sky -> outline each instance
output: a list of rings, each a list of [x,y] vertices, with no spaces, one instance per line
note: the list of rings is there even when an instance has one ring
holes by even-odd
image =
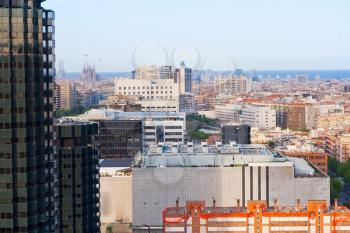
[[[346,0],[97,0],[47,0],[44,4],[44,8],[50,8],[56,12],[56,60],[64,61],[66,72],[81,71],[84,62],[94,64],[99,72],[129,71],[138,65],[154,64],[159,65],[177,65],[184,60],[187,66],[199,69],[232,70],[236,68],[264,70],[350,69],[350,1]]]

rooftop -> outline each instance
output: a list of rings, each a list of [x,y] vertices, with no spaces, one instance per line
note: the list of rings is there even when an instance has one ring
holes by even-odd
[[[77,121],[73,119],[69,119],[63,118],[61,119],[59,119],[57,123],[54,125],[59,126],[71,126],[75,125],[73,126],[84,125],[91,124],[94,122],[86,121]]]
[[[118,168],[122,167],[120,168],[130,167],[132,162],[132,159],[119,159],[115,160],[101,159],[100,162],[100,167],[103,167]]]
[[[232,143],[225,145],[218,143],[215,145],[208,145],[205,143],[194,145],[191,141],[187,145],[183,145],[175,143],[170,144],[162,143],[155,146],[151,146],[146,153],[138,155],[133,162],[132,166],[145,168],[150,167],[154,168],[175,167],[227,167],[250,166],[277,166],[294,167],[294,172],[296,177],[315,176],[321,174],[322,176],[326,176],[316,168],[311,166],[308,162],[301,158],[295,158],[284,156],[278,153],[272,153],[266,146],[257,144],[239,145]]]
[[[110,109],[91,109],[83,114],[75,117],[67,117],[67,118],[75,120],[116,120],[125,118],[130,119],[130,118],[135,119],[143,119],[148,117],[157,118],[181,118],[185,119],[185,114],[181,113],[167,112],[123,112],[118,110]]]

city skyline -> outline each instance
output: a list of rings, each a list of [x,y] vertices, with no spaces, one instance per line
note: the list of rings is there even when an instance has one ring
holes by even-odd
[[[350,48],[349,44],[350,34],[346,25],[350,18],[347,13],[350,3],[346,1],[331,2],[326,0],[318,1],[286,1],[282,3],[276,0],[260,1],[222,1],[214,4],[207,1],[176,1],[176,3],[156,1],[118,1],[104,0],[105,4],[95,4],[93,0],[62,1],[48,1],[44,3],[45,7],[55,9],[57,15],[56,19],[57,29],[57,60],[65,60],[66,71],[80,71],[86,61],[96,65],[97,71],[129,71],[133,69],[135,64],[155,64],[159,65],[176,63],[185,60],[189,67],[197,67],[197,61],[201,60],[199,68],[221,70],[233,70],[235,66],[245,69],[269,70],[300,69],[348,69],[348,61],[350,57]]]
[[[148,1],[105,1],[81,0],[69,1],[37,0],[0,0],[0,233],[215,233],[285,233],[289,232],[312,233],[350,233],[350,68],[348,62],[350,32],[346,31],[348,2],[341,0],[332,3],[328,0],[291,0],[287,2],[274,0],[218,1],[214,4],[208,0]]]

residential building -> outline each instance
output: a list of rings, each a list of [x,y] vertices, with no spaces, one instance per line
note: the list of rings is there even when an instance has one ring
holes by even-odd
[[[100,207],[99,200],[100,196],[99,189],[99,154],[93,136],[98,134],[98,123],[86,122],[62,121],[54,126],[57,136],[56,143],[59,160],[60,211],[60,233],[69,233],[73,232],[80,233],[100,233]]]
[[[232,95],[242,93],[247,93],[251,92],[251,88],[250,81],[247,76],[232,76],[228,77],[218,77],[216,78],[214,83],[215,91],[217,94],[228,94]]]
[[[317,127],[319,128],[323,128],[327,129],[334,128],[342,127],[344,128],[350,125],[350,114],[342,114],[338,115],[333,115],[325,116],[321,116],[318,118]]]
[[[178,232],[188,232],[205,233],[210,232],[215,233],[228,232],[233,233],[254,231],[259,232],[271,233],[278,232],[310,232],[314,233],[321,232],[326,233],[350,231],[350,223],[348,220],[350,217],[350,210],[346,207],[337,205],[333,208],[328,208],[329,203],[324,200],[308,200],[306,204],[301,205],[300,200],[296,200],[296,204],[289,206],[280,206],[277,199],[276,199],[273,207],[268,207],[266,201],[252,200],[248,202],[247,207],[242,207],[238,198],[236,205],[227,205],[224,207],[218,206],[214,198],[211,205],[207,205],[205,201],[186,201],[184,206],[180,206],[180,200],[176,200],[176,206],[166,208],[163,213],[163,233]]]
[[[216,118],[223,122],[239,122],[238,115],[238,113],[241,107],[240,105],[226,104],[228,105],[217,105],[215,106]]]
[[[184,93],[186,94],[181,94],[179,98],[179,112],[191,113],[195,112],[195,98],[194,94],[188,93]]]
[[[235,206],[239,199],[242,207],[249,207],[249,200],[266,200],[266,208],[273,207],[276,198],[280,206],[293,206],[299,198],[301,205],[306,205],[309,200],[324,200],[330,204],[330,178],[317,168],[312,166],[303,159],[283,156],[276,157],[266,147],[259,145],[234,145],[236,144],[210,146],[204,143],[200,145],[194,145],[190,142],[187,146],[176,144],[153,145],[148,152],[136,160],[132,167],[133,177],[133,229],[147,231],[147,224],[154,231],[163,229],[162,213],[165,208],[173,205],[175,199],[183,203],[190,200],[201,200],[211,203],[214,198],[216,206]]]
[[[57,96],[56,99],[58,101],[56,104],[57,109],[73,110],[76,109],[77,105],[77,98],[78,94],[76,88],[76,86],[74,82],[69,80],[59,80],[61,81],[56,81],[55,86],[56,84],[56,90],[55,92]]]
[[[337,115],[339,116],[344,114],[344,106],[336,104],[312,104],[314,105],[310,105],[306,106],[306,127],[309,129],[316,129],[317,127],[318,121],[320,117],[327,116]]]
[[[100,91],[96,90],[89,90],[82,94],[82,104],[81,102],[82,107],[86,108],[90,108],[93,107],[98,106],[99,102],[103,99],[103,97]]]
[[[299,158],[303,158],[316,166],[323,172],[326,174],[328,174],[328,156],[326,153],[322,152],[309,152],[291,151],[284,151],[283,154],[287,156],[295,157]]]
[[[337,151],[338,153],[336,155],[337,160],[343,163],[349,161],[350,157],[350,134],[344,134],[338,137],[337,146]]]
[[[181,62],[180,66],[181,67],[175,70],[176,76],[176,80],[178,84],[179,82],[179,93],[181,94],[190,93],[192,90],[192,69],[186,67],[184,62]]]
[[[242,106],[238,112],[238,119],[240,123],[246,124],[252,127],[256,127],[260,129],[272,129],[276,127],[276,110],[271,108],[267,106],[249,105],[245,106]]]
[[[179,100],[139,100],[135,101],[135,104],[141,106],[141,111],[144,112],[172,112],[176,113],[179,112]]]
[[[172,66],[161,66],[159,69],[159,78],[162,79],[173,79],[175,75],[174,74],[173,69],[172,71]]]
[[[297,129],[304,129],[308,126],[306,125],[307,119],[307,105],[303,104],[284,104],[282,105],[278,105],[276,106],[277,112],[277,126],[282,128]],[[310,115],[312,116],[311,112],[310,110]]]
[[[53,81],[55,72],[54,37],[54,12],[43,8],[41,4],[43,0],[19,0],[15,1],[0,1],[0,128],[0,232],[8,233],[13,232],[19,233],[50,232],[54,233],[58,232],[58,191],[57,160],[53,144],[54,135],[53,130]]]

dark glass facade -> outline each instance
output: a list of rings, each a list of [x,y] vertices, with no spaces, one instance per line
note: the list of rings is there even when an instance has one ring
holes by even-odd
[[[59,160],[60,214],[60,233],[96,233],[100,232],[99,191],[99,154],[95,142],[94,137],[98,132],[98,124],[89,122],[67,122],[65,123],[60,123],[55,126],[56,136],[57,134],[56,143]]]
[[[101,158],[106,159],[111,159],[132,158],[140,152],[142,152],[143,125],[141,120],[108,120],[104,121],[99,121],[99,134],[96,138],[98,143],[101,154]]]
[[[53,145],[53,123],[52,112],[53,108],[52,101],[53,96],[52,87],[54,72],[54,12],[41,8],[41,0],[0,0],[0,7],[0,232],[58,232],[58,182],[57,171],[58,167]]]
[[[223,142],[224,144],[228,144],[231,142],[235,142],[238,144],[250,144],[251,138],[250,132],[251,128],[250,126],[243,124],[236,124],[232,125],[224,125],[222,128],[222,132]]]

